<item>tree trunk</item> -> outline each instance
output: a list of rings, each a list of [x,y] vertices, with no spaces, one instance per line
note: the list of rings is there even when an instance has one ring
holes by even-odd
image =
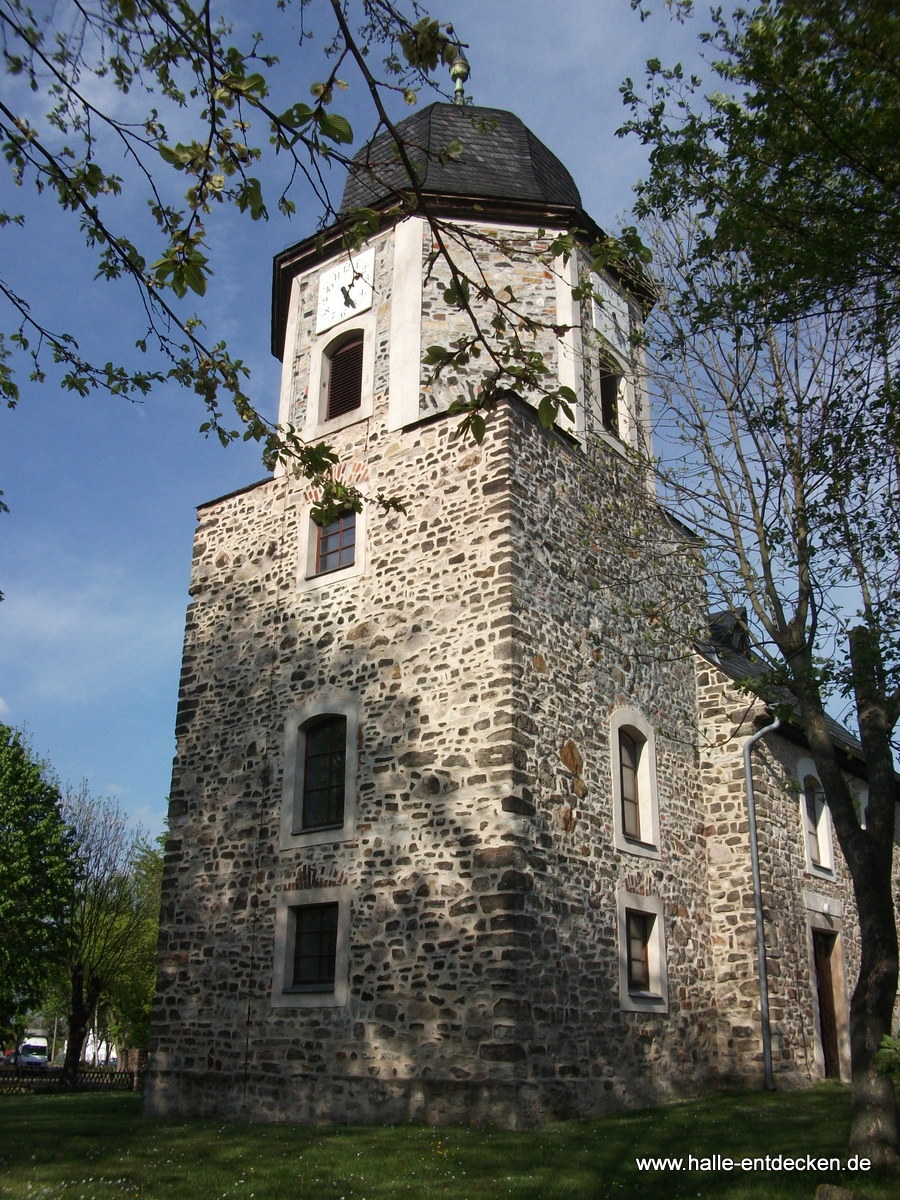
[[[850,1006],[851,1100],[850,1152],[868,1158],[874,1165],[900,1169],[895,1092],[892,1079],[878,1071],[875,1058],[884,1034],[890,1034],[898,983],[898,944],[892,880],[896,804],[900,798],[894,771],[890,737],[892,723],[887,717],[872,660],[859,650],[869,648],[862,632],[851,640],[858,717],[870,791],[866,812],[866,829],[861,828],[836,752],[817,688],[809,687],[812,669],[796,674],[793,685],[801,706],[802,721],[831,812],[834,828],[851,876],[859,921],[860,967]]]
[[[850,1005],[850,1025],[852,1094],[850,1152],[868,1157],[874,1166],[900,1168],[897,1146],[897,1116],[893,1079],[877,1070],[875,1058],[883,1037],[893,1031],[891,1025],[898,980],[898,956],[890,880],[855,879],[860,925],[861,960],[859,975]]]
[[[90,977],[85,988],[84,967],[79,963],[72,969],[68,1038],[62,1074],[62,1086],[73,1090],[77,1088],[80,1062],[84,1045],[89,1029],[91,1020],[101,989],[101,982],[94,977]]]

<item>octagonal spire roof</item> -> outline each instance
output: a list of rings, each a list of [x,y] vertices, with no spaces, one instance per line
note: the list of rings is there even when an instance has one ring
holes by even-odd
[[[554,208],[581,209],[581,199],[573,178],[561,161],[513,113],[497,109],[437,102],[403,120],[397,126],[423,192],[432,197],[479,200]],[[378,208],[391,202],[399,191],[409,191],[410,185],[404,165],[399,161],[395,140],[389,133],[380,134],[356,155],[346,181],[341,212],[360,207]],[[450,150],[455,142],[460,149]]]

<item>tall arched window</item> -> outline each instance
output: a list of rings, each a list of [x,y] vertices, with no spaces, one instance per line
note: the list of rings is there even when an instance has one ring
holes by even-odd
[[[660,857],[659,826],[655,756],[655,738],[653,727],[639,711],[629,708],[620,708],[611,715],[610,736],[614,842],[619,850],[647,857]]]
[[[340,337],[324,352],[328,361],[326,375],[326,398],[324,419],[329,420],[342,416],[360,407],[362,398],[364,336],[360,330],[354,330]]]
[[[639,772],[639,762],[642,742],[638,741],[631,729],[619,729],[619,757],[622,817],[622,828],[626,837],[641,840],[641,822]]]
[[[338,715],[325,715],[306,726],[303,741],[303,787],[301,805],[301,829],[305,831],[342,826],[344,819],[346,764],[346,717]]]

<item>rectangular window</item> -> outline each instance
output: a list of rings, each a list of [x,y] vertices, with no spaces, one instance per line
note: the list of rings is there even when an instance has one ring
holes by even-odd
[[[337,520],[326,526],[317,528],[317,538],[315,564],[315,575],[322,575],[354,564],[356,543],[356,513],[351,511],[340,515]]]
[[[322,1009],[345,1006],[349,997],[349,972],[351,889],[345,885],[321,885],[308,888],[287,888],[276,895],[275,936],[271,1000],[273,1007],[285,1009]]]
[[[339,909],[339,903],[325,903],[299,907],[293,910],[294,924],[294,947],[291,986],[311,990],[333,990],[335,983]]]
[[[655,919],[652,914],[628,910],[626,916],[627,958],[627,979],[629,992],[651,992],[651,983],[649,948]]]
[[[306,726],[303,741],[303,785],[301,821],[302,831],[341,826],[344,820],[347,721],[344,716],[328,715]]]
[[[658,897],[622,891],[616,891],[616,911],[619,963],[619,1002],[621,1010],[627,1012],[664,1013],[668,1011],[668,991],[665,937],[665,914],[663,901]]]

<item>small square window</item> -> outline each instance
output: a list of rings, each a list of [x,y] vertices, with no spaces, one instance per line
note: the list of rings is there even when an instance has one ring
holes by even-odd
[[[356,552],[356,513],[351,510],[342,514],[332,524],[317,527],[315,570],[316,575],[326,574],[354,564]]]

